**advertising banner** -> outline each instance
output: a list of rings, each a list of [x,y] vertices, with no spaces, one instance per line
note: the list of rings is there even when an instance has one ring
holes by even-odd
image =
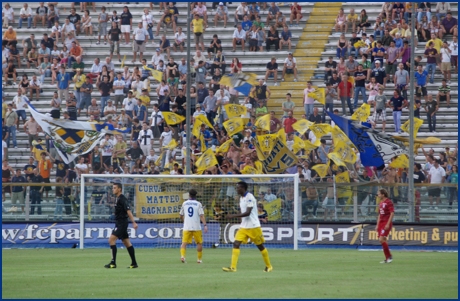
[[[77,223],[39,223],[35,224],[2,224],[2,243],[3,247],[27,247],[27,244],[34,245],[43,245],[66,244],[72,244],[79,243],[80,235],[80,225]],[[138,223],[138,229],[128,228],[130,239],[133,244],[150,244],[153,246],[157,244],[166,245],[166,244],[177,245],[181,243],[183,223]],[[113,229],[114,224],[110,223],[86,223],[84,233],[85,244],[94,245],[106,246]],[[219,224],[208,223],[208,232],[202,236],[205,243],[214,243],[219,240]]]
[[[184,192],[166,192],[162,191],[161,186],[152,184],[136,184],[135,188],[136,212],[136,216],[139,218],[157,220],[175,218],[179,218],[180,206],[183,202],[183,196]]]

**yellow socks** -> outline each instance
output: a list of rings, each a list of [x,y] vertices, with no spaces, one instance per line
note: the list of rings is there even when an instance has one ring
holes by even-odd
[[[181,258],[185,258],[186,253],[186,249],[184,248],[180,248],[180,250]]]
[[[268,250],[266,248],[262,251],[261,252],[262,256],[265,263],[266,267],[271,267],[271,265],[269,257]]]
[[[231,268],[236,269],[237,264],[239,255],[240,253],[240,249],[234,249],[236,248],[232,249],[232,253]],[[268,259],[268,255],[267,253],[267,257]]]
[[[202,251],[198,252],[197,251],[198,256],[198,260],[202,260]]]

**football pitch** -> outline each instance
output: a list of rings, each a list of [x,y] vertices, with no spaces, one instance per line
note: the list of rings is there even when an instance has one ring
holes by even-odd
[[[224,273],[221,268],[230,265],[231,249],[203,249],[203,264],[196,264],[196,249],[187,249],[187,264],[180,263],[179,249],[135,249],[139,269],[127,269],[130,259],[126,249],[118,248],[117,268],[108,270],[103,267],[111,258],[110,249],[7,249],[2,251],[2,298],[131,298],[284,298],[367,298],[458,298],[458,253],[393,251],[393,264],[379,264],[383,257],[382,252],[341,249],[315,249],[294,251],[290,250],[268,249],[274,270],[270,273],[263,273],[264,264],[259,251],[254,247],[241,249],[237,273]]]

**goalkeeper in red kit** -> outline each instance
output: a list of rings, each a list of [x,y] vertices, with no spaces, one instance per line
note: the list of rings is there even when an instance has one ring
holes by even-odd
[[[378,196],[381,201],[379,205],[379,214],[376,227],[376,230],[385,255],[385,260],[379,263],[392,263],[392,257],[387,241],[387,237],[390,232],[392,228],[392,222],[394,215],[394,208],[393,203],[388,197],[388,192],[384,189],[380,189],[378,192]]]

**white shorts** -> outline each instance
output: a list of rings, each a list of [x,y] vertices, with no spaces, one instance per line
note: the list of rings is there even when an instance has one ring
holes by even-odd
[[[131,32],[130,28],[132,27],[129,25],[121,25],[121,33],[129,33]]]

